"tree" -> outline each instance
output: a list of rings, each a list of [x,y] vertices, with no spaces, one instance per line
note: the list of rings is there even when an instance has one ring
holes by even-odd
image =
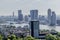
[[[60,37],[56,36],[57,40],[60,40]]]
[[[59,33],[58,31],[57,36],[60,36],[60,32]]]
[[[35,39],[31,36],[28,36],[24,39],[27,40],[33,40]]]
[[[57,40],[56,36],[52,35],[53,34],[49,34],[47,35],[46,36],[46,40]]]
[[[0,33],[0,40],[3,40],[3,37]]]
[[[23,40],[23,38],[18,37],[17,40]]]
[[[13,34],[11,35],[9,35],[7,39],[10,40],[17,40],[16,36]]]

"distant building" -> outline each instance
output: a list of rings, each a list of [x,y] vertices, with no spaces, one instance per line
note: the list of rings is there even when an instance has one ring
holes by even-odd
[[[45,16],[43,16],[39,15],[39,20],[42,21],[40,20],[45,20]]]
[[[37,38],[39,37],[39,21],[30,21],[30,25],[31,31],[31,36]]]
[[[28,21],[31,21],[31,17],[32,16],[28,15]]]
[[[47,24],[47,20],[45,16],[41,15],[39,15],[39,20],[40,24]]]
[[[14,15],[14,11],[13,14],[13,21],[15,21]]]
[[[57,21],[57,25],[59,25],[60,27],[60,19],[58,20]]]
[[[18,19],[19,21],[23,21],[23,17],[22,10],[18,10]]]
[[[13,13],[13,18],[14,16],[14,11]]]
[[[55,12],[52,12],[51,20],[51,24],[49,25],[53,26],[56,25],[56,16]]]
[[[48,24],[50,24],[51,20],[51,13],[52,15],[51,9],[48,9]]]
[[[38,10],[30,10],[31,21],[32,20],[38,20]]]
[[[29,18],[26,14],[24,20],[25,18],[25,22],[28,22],[28,18]]]

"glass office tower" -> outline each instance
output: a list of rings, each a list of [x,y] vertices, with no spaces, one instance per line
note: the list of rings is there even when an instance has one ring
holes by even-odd
[[[31,36],[37,38],[39,37],[39,21],[30,21],[30,24]]]

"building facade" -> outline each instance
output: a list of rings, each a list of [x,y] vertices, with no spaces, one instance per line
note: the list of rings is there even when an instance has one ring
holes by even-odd
[[[39,38],[39,21],[30,21],[30,26],[31,36],[37,38]]]
[[[29,21],[28,18],[29,18],[28,15],[25,15],[25,19],[24,17],[26,23],[27,22]]]
[[[52,14],[51,9],[48,9],[48,25],[50,25],[51,21],[51,16]]]
[[[38,20],[38,10],[30,10],[31,21],[32,20]]]
[[[18,10],[18,19],[19,21],[23,21],[23,17],[22,10]]]
[[[49,25],[53,26],[56,25],[56,15],[54,11],[52,13],[51,20],[51,24]]]

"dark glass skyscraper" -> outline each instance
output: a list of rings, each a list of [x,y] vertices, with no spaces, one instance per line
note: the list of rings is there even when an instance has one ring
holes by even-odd
[[[31,31],[31,36],[37,38],[39,37],[39,21],[30,21],[30,25]]]
[[[19,21],[23,21],[23,17],[22,10],[18,10],[18,19]]]
[[[30,10],[31,21],[32,20],[38,20],[38,10]]]

